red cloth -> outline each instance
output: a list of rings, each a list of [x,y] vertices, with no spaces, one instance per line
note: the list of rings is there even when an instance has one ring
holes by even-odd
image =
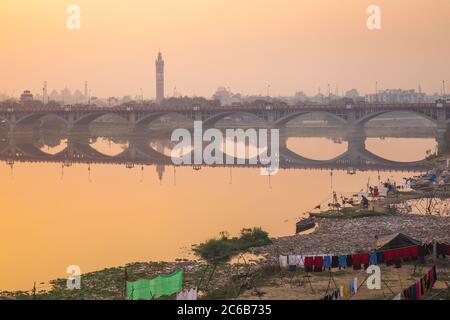
[[[414,246],[409,248],[410,256],[413,258],[415,258],[419,256],[419,248],[418,246]]]
[[[393,251],[395,250],[388,250],[384,252],[385,256],[385,260],[386,262],[390,262],[390,261],[394,260],[394,253]]]
[[[370,260],[370,256],[369,253],[365,253],[363,254],[359,254],[359,256],[361,264],[368,265]]]
[[[406,248],[399,249],[401,252],[401,258],[405,259],[410,258],[411,254],[410,253],[410,247],[406,247]]]
[[[317,269],[315,268],[320,269],[318,268],[322,269],[323,265],[323,257],[321,256],[315,256],[314,259],[314,268]]]
[[[352,261],[353,265],[360,265],[361,263],[361,255],[359,254],[353,254],[352,257]]]
[[[306,267],[312,267],[313,265],[314,258],[311,256],[307,256],[306,258],[305,256],[304,265]]]
[[[392,250],[393,252],[393,259],[396,260],[400,260],[402,256],[402,249],[396,249]]]

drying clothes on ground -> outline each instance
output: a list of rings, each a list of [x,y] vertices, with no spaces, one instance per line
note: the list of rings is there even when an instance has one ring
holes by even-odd
[[[384,263],[385,261],[385,255],[383,251],[379,251],[381,252],[377,252],[377,263],[380,264]]]
[[[127,294],[128,300],[141,300],[152,299],[157,298],[163,296],[168,296],[174,294],[178,292],[182,289],[182,285],[183,275],[184,270],[181,268],[171,274],[162,274],[150,280],[144,279],[139,280],[134,282],[127,282]]]
[[[392,300],[402,300],[402,296],[401,293],[400,293],[396,295]]]
[[[421,245],[423,246],[419,246],[419,253],[420,263],[423,264],[425,263],[425,258],[427,254],[427,246],[425,245]]]
[[[441,243],[437,243],[436,245],[437,255],[438,259],[441,255],[444,259],[446,258],[447,250],[446,244]]]
[[[364,269],[367,269],[369,265],[370,257],[371,256],[367,253],[361,253],[363,254],[359,254],[361,264],[365,265],[364,266]]]
[[[342,255],[338,257],[339,264],[339,268],[342,269],[342,268],[346,268],[347,264],[347,256],[343,255]]]
[[[421,296],[423,296],[424,295],[426,290],[425,283],[426,279],[425,281],[425,277],[423,277],[419,280],[420,282]]]
[[[403,300],[420,300],[422,296],[430,290],[433,286],[436,279],[436,266],[431,267],[426,274],[412,285],[406,289],[403,290]]]
[[[324,269],[326,269],[330,270],[331,268],[332,263],[331,259],[332,260],[331,256],[327,256],[329,255],[325,256],[324,255],[323,261],[323,265]]]
[[[353,280],[354,284],[354,293],[357,293],[358,289],[358,280],[356,276]]]
[[[401,253],[401,258],[402,256],[403,261],[409,261],[410,259],[410,248],[406,247],[408,248],[405,248],[399,249]]]
[[[339,266],[339,257],[337,256],[332,256],[332,260],[331,267],[334,268],[338,268]]]
[[[360,270],[361,268],[361,259],[360,254],[354,254],[352,255],[353,269],[356,270]]]
[[[343,285],[343,297],[344,299],[348,299],[350,295],[349,286],[349,284],[347,283]]]
[[[377,265],[377,253],[374,251],[373,250],[370,254],[369,264],[372,265]]]
[[[304,256],[302,255],[297,255],[297,266],[304,266]]]
[[[352,267],[353,265],[352,256],[350,253],[348,256],[347,254],[347,260],[346,258],[347,262],[347,267]]]
[[[280,267],[287,267],[288,265],[288,257],[283,255],[280,255],[279,258]]]
[[[288,258],[288,265],[293,266],[303,266],[304,264],[304,256],[300,255],[289,255]]]
[[[354,282],[353,280],[349,280],[348,284],[349,290],[349,294],[352,295],[355,293],[354,286]]]
[[[305,272],[312,272],[313,270],[314,262],[314,258],[311,256],[307,256],[306,258],[305,256],[304,262]]]
[[[393,250],[387,250],[384,252],[384,256],[387,267],[388,266],[392,265],[394,259],[394,255]]]
[[[409,252],[412,260],[416,260],[419,255],[419,246],[414,246],[409,248]]]
[[[315,256],[314,259],[314,272],[322,272],[323,270],[323,263],[324,259],[323,256]]]
[[[415,284],[416,300],[420,300],[421,298],[421,292],[420,281],[417,281]]]
[[[179,292],[176,297],[176,300],[197,300],[197,288],[193,288],[189,290],[184,290]]]

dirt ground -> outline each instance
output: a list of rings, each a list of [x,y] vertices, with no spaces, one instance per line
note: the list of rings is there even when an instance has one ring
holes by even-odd
[[[369,290],[363,282],[368,275],[365,270],[356,270],[350,269],[331,271],[331,278],[330,272],[312,273],[307,274],[300,270],[293,273],[282,269],[278,275],[273,275],[264,279],[264,283],[257,285],[256,288],[262,294],[261,300],[319,300],[325,296],[327,289],[331,292],[341,285],[356,277],[358,280],[358,292],[349,299],[354,300],[390,300],[404,289],[413,284],[431,268],[432,263],[430,262],[425,265],[402,264],[402,268],[395,268],[392,266],[381,265],[381,290]],[[447,285],[450,281],[450,260],[447,256],[446,260],[440,259],[437,265],[437,273],[438,279],[432,291],[423,296],[422,299],[449,299],[450,297]],[[259,299],[255,289],[250,289],[240,295],[239,299]]]

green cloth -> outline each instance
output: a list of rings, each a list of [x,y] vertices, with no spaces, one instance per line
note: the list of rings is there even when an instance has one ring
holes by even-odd
[[[132,282],[127,282],[127,294],[128,300],[146,300],[160,297],[166,295],[170,295],[174,294],[178,292],[182,289],[182,283],[183,269],[181,268],[172,274],[168,275],[163,274],[156,277],[150,280],[146,279],[142,279]]]

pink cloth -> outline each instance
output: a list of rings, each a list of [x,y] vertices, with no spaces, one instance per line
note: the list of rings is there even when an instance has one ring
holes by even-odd
[[[418,283],[417,281],[415,285],[416,287],[416,300],[420,300],[421,298],[421,292],[420,281],[418,281]]]

